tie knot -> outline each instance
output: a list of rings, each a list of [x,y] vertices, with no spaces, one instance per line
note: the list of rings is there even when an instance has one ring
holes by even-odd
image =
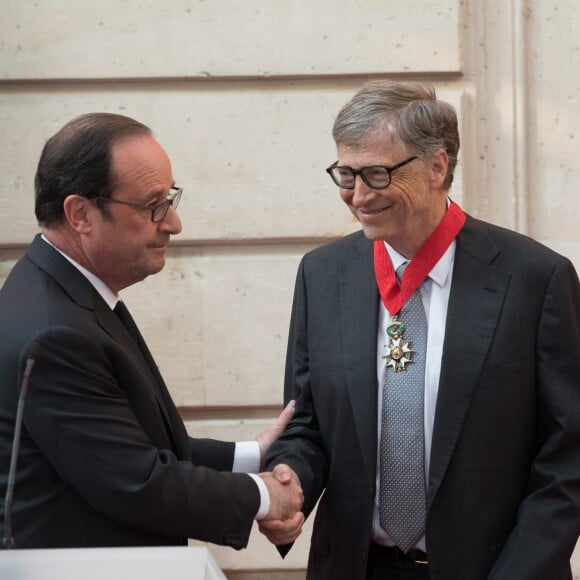
[[[136,328],[136,324],[133,319],[128,309],[124,303],[120,299],[115,306],[113,310],[123,325],[130,333],[134,335]]]
[[[400,286],[400,284],[403,274],[409,263],[408,261],[404,261],[396,270],[396,274],[397,280]]]

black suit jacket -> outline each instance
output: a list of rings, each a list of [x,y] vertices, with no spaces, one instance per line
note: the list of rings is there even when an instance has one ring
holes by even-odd
[[[18,392],[27,349],[32,340],[42,347],[33,368],[26,403],[12,518],[15,542],[18,548],[184,544],[189,537],[240,548],[246,545],[259,504],[259,491],[248,475],[221,472],[231,470],[235,444],[189,438],[157,368],[150,366],[119,320],[84,276],[54,249],[37,236],[24,258],[14,267],[0,292],[0,492],[4,499]]]
[[[430,461],[426,538],[431,577],[446,580],[571,580],[569,559],[580,530],[580,293],[577,275],[569,261],[528,238],[468,217],[458,237],[448,309]],[[273,445],[267,458],[270,466],[285,461],[298,472],[305,494],[305,510],[308,514],[321,496],[314,525],[308,572],[309,580],[364,579],[371,531],[377,464],[377,397],[376,350],[379,298],[374,276],[372,243],[360,232],[306,254],[299,268],[292,314],[286,372],[285,399],[297,397],[297,413],[281,439]]]

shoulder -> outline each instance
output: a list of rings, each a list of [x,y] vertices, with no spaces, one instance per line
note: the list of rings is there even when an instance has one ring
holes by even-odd
[[[562,266],[573,268],[570,260],[547,246],[528,236],[500,226],[468,216],[465,225],[458,236],[457,245],[459,251],[465,251],[473,254],[485,247],[490,261],[499,267],[506,267],[531,270],[552,270],[557,267]]]
[[[320,246],[305,254],[303,261],[307,263],[337,263],[342,261],[351,257],[353,253],[361,255],[368,254],[372,254],[373,242],[368,239],[361,230]]]

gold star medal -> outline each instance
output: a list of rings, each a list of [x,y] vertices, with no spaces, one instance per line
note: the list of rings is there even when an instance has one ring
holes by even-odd
[[[411,343],[404,338],[405,329],[405,325],[396,315],[392,317],[392,321],[387,327],[386,332],[389,337],[389,342],[386,346],[386,355],[382,357],[386,360],[386,368],[392,367],[397,372],[407,370],[405,366],[408,362],[413,362],[413,356],[414,352],[411,348]]]

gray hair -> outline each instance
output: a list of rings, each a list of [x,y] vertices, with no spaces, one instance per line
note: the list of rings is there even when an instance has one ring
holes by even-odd
[[[333,127],[333,136],[337,145],[355,146],[366,144],[386,135],[390,136],[394,143],[400,144],[412,155],[433,155],[441,148],[446,151],[449,159],[447,173],[444,184],[445,189],[451,188],[460,145],[457,117],[454,107],[448,103],[437,100],[434,87],[417,82],[377,80],[368,82],[340,110]]]

